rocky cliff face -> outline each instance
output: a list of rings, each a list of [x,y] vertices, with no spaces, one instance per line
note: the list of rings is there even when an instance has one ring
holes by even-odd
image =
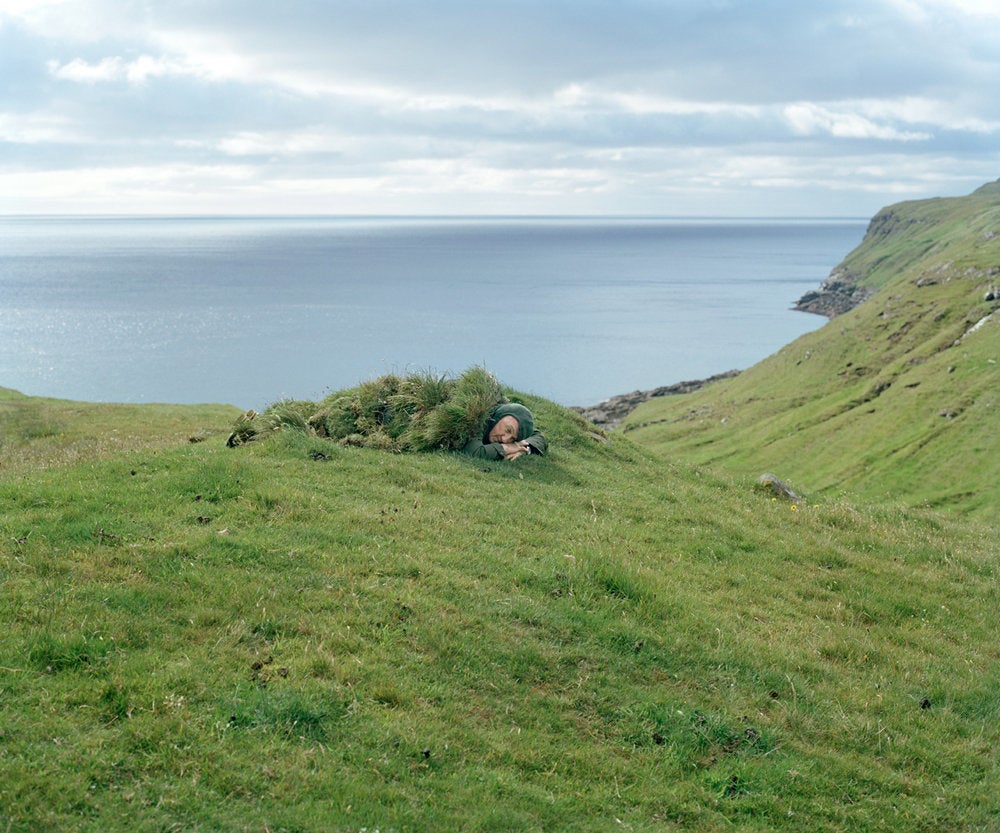
[[[818,289],[805,293],[795,305],[794,310],[822,315],[831,319],[848,311],[873,295],[873,290],[857,286],[859,275],[846,269],[839,268],[834,270],[828,278],[822,282]]]
[[[795,305],[794,310],[822,315],[831,319],[852,309],[873,295],[875,290],[869,287],[858,286],[863,275],[858,271],[841,264],[835,267],[827,279],[823,281],[818,289],[805,293]],[[877,213],[869,223],[862,246],[879,238],[884,238],[919,220],[901,215],[893,205]]]
[[[869,272],[880,266],[880,259],[866,259],[863,255],[853,257],[859,253],[875,250],[884,245],[889,238],[914,240],[910,248],[918,257],[927,245],[915,243],[918,235],[933,235],[941,216],[946,216],[955,199],[934,198],[929,200],[893,205],[880,210],[870,221],[861,245],[842,263],[836,267],[818,289],[805,293],[793,308],[799,311],[819,314],[831,319],[854,308],[875,294],[877,287],[871,284]],[[994,202],[1000,194],[1000,180],[981,187],[971,197]]]

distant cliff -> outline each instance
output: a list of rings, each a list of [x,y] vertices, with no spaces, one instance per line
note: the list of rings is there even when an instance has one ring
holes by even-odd
[[[738,375],[685,396],[650,398],[624,419],[620,429],[639,444],[694,465],[715,465],[748,477],[773,471],[805,494],[853,492],[882,502],[887,496],[911,504],[995,517],[1000,500],[1000,181],[987,184],[968,196],[904,202],[883,209],[873,218],[861,243],[842,261],[818,290],[803,297],[798,307],[834,319]]]
[[[947,244],[952,233],[942,234],[942,222],[947,223],[949,214],[960,205],[959,213],[994,203],[1000,195],[1000,179],[980,187],[970,197],[946,199],[942,198],[892,205],[881,210],[871,219],[862,243],[814,290],[805,293],[795,305],[794,310],[822,315],[831,319],[847,312],[872,297],[881,285],[895,273],[907,267],[909,263]],[[983,240],[990,240],[995,231],[987,230]]]
[[[805,293],[796,304],[794,310],[822,315],[831,319],[848,311],[873,295],[873,290],[856,285],[860,275],[849,270],[839,268],[834,270],[828,278],[822,282],[819,288]]]

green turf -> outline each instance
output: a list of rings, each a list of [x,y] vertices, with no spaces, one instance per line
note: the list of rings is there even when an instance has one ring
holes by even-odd
[[[744,479],[660,457],[618,435],[600,442],[574,414],[545,400],[525,396],[550,444],[550,456],[486,465],[449,452],[400,454],[341,446],[290,429],[241,448],[224,447],[233,409],[79,405],[7,394],[0,403],[4,441],[0,484],[0,831],[665,831],[986,831],[998,829],[1000,699],[996,530],[983,520],[827,498],[817,504],[776,501]]]

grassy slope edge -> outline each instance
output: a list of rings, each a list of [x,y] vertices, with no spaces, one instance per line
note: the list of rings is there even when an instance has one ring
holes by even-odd
[[[0,830],[198,830],[339,831],[507,830],[988,831],[998,827],[1000,681],[995,620],[998,557],[988,528],[894,510],[787,504],[696,468],[663,462],[621,436],[595,442],[577,415],[544,400],[524,396],[552,443],[550,456],[491,466],[446,453],[403,455],[341,447],[288,431],[247,447],[227,449],[215,432],[207,442],[160,444],[155,408],[147,409],[149,442],[31,469],[0,469],[0,709]],[[82,410],[75,431],[106,435],[113,413]],[[35,402],[36,416],[45,421],[51,403]]]
[[[737,377],[688,395],[658,399],[639,407],[622,425],[632,440],[679,460],[720,466],[745,477],[771,470],[812,496],[847,491],[867,500],[894,500],[993,517],[1000,502],[1000,320],[1000,183],[991,183],[967,197],[904,203],[885,209],[874,218],[864,240],[835,271],[857,276],[859,285],[877,291],[870,299],[789,345]]]
[[[188,405],[92,403],[27,396],[12,389],[0,387],[0,473],[7,471],[25,472],[108,456],[113,453],[174,446],[180,441],[197,443],[227,432],[241,410],[229,405]]]

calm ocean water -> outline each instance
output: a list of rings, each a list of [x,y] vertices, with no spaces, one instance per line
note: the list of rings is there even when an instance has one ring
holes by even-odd
[[[825,319],[789,309],[805,291],[815,288],[864,236],[866,220],[757,221],[592,218],[444,219],[388,218],[0,218],[0,385],[28,394],[92,401],[193,403],[223,402],[254,409],[285,397],[313,399],[386,372],[426,369],[455,373],[481,363],[512,387],[571,405],[591,405],[613,395],[748,367],[804,333],[825,324]]]

